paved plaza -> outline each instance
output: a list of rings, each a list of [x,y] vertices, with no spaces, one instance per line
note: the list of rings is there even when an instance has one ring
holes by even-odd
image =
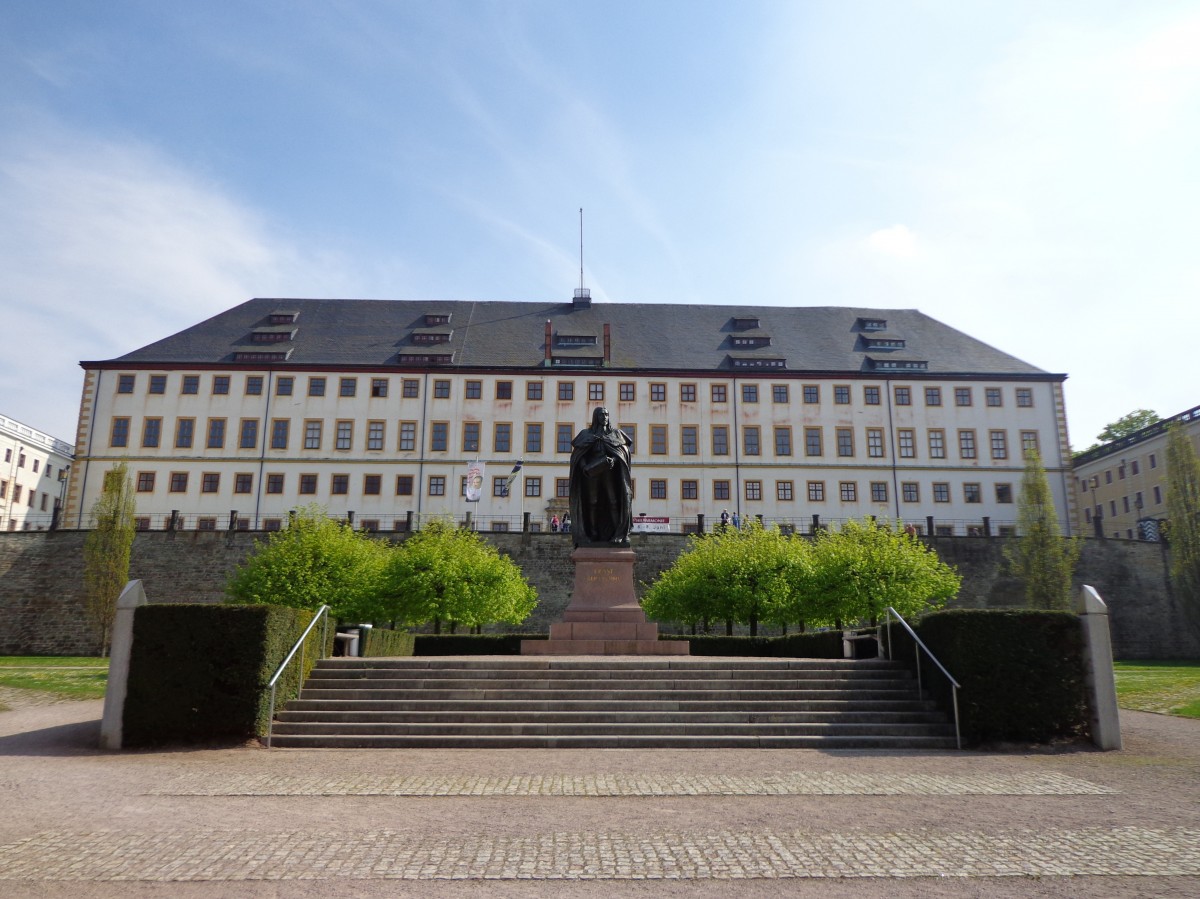
[[[112,754],[96,751],[100,702],[24,705],[17,698],[14,710],[0,714],[0,897],[22,897],[451,896],[960,896],[1200,896],[1200,722],[1123,711],[1124,750],[1107,754],[1080,747],[989,752],[569,750],[266,750],[258,746]]]

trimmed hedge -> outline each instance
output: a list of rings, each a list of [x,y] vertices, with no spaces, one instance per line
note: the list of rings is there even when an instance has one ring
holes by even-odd
[[[964,743],[1026,742],[1041,743],[1085,738],[1090,732],[1090,718],[1085,683],[1082,630],[1078,616],[1070,612],[1022,610],[955,610],[930,613],[914,627],[923,642],[961,685],[958,702]],[[949,710],[951,688],[935,667],[923,661],[924,686]],[[891,626],[896,659],[913,659],[913,641],[901,627]]]
[[[548,634],[484,634],[480,635],[460,634],[415,634],[414,656],[490,655],[520,655],[522,640],[548,639]]]
[[[690,643],[690,654],[694,656],[773,657],[831,659],[844,657],[841,631],[825,631],[773,637],[663,635],[660,639],[685,640]]]
[[[400,631],[375,627],[365,631],[365,641],[361,655],[371,657],[398,657],[414,655],[414,635],[406,631]]]
[[[659,638],[689,641],[692,655],[705,656],[822,658],[841,658],[843,654],[841,632],[829,631],[776,637],[738,637],[716,636],[664,635]],[[548,634],[430,635],[426,634],[416,635],[414,655],[423,656],[466,655],[520,655],[521,641],[527,639],[548,639]]]
[[[130,747],[183,743],[229,742],[247,740],[267,732],[270,695],[268,682],[312,618],[311,611],[264,605],[150,604],[136,609],[127,696],[123,716],[123,743]],[[298,687],[320,654],[321,625],[316,626],[306,642],[304,671],[294,660],[277,685],[277,707],[297,695]],[[335,633],[331,621],[328,631],[327,656]]]

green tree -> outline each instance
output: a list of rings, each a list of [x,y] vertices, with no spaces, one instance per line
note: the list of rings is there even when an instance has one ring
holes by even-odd
[[[1101,443],[1108,443],[1132,434],[1161,420],[1156,412],[1146,409],[1138,409],[1107,425],[1097,438]]]
[[[1069,609],[1072,603],[1071,591],[1072,575],[1082,547],[1077,539],[1062,537],[1058,516],[1039,454],[1034,449],[1026,453],[1026,462],[1018,503],[1018,536],[1016,542],[1004,551],[1011,571],[1024,582],[1026,600],[1030,607],[1040,609]]]
[[[391,552],[384,575],[384,588],[376,609],[376,617],[411,624],[433,621],[438,631],[442,621],[472,627],[494,622],[518,624],[526,619],[536,606],[536,592],[525,580],[518,566],[472,531],[456,528],[450,523],[435,521],[426,525]]]
[[[1172,578],[1180,593],[1194,602],[1200,601],[1200,464],[1192,441],[1182,426],[1174,422],[1169,425],[1166,456],[1168,531]]]
[[[322,507],[311,505],[295,511],[286,529],[270,534],[265,541],[256,542],[253,553],[232,573],[225,590],[231,601],[253,604],[274,604],[313,610],[327,603],[335,615],[344,618],[366,618],[374,608],[383,586],[382,578],[387,551],[383,543],[355,530],[347,524],[330,519]]]
[[[93,528],[86,537],[84,547],[84,578],[86,613],[101,637],[101,655],[108,655],[117,600],[129,579],[131,552],[135,531],[136,501],[126,462],[119,462],[104,475],[102,492],[92,507]]]
[[[765,528],[756,520],[739,529],[725,529],[712,534],[691,536],[687,550],[644,593],[642,605],[648,616],[657,620],[679,621],[691,625],[717,620],[748,625],[753,636],[761,623],[781,625],[804,619],[793,592],[801,579],[798,573],[807,566],[808,549],[803,541],[785,536],[775,527]]]
[[[821,531],[813,545],[813,574],[808,589],[815,595],[810,604],[826,622],[839,621],[873,620],[882,616],[889,606],[905,617],[914,617],[928,610],[938,608],[958,593],[962,580],[953,568],[942,562],[934,551],[901,524],[864,519],[846,521],[838,531]]]

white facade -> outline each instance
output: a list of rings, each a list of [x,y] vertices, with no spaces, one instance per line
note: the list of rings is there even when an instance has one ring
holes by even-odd
[[[10,418],[0,416],[0,502],[0,530],[45,530],[51,528],[56,508],[61,506],[69,472],[74,456],[73,447],[64,441]]]
[[[565,509],[570,440],[602,404],[634,440],[635,517],[669,518],[671,531],[690,530],[703,513],[710,528],[723,510],[809,530],[814,514],[825,522],[869,515],[902,519],[923,530],[930,516],[938,533],[957,534],[1006,532],[1015,522],[1025,446],[1037,445],[1065,531],[1070,528],[1072,491],[1061,378],[840,373],[829,375],[759,371],[666,375],[590,370],[475,371],[441,368],[413,371],[235,364],[155,367],[118,361],[86,368],[79,436],[79,459],[70,483],[64,527],[88,527],[87,513],[102,488],[103,472],[120,459],[129,462],[142,527],[164,528],[176,511],[178,527],[225,529],[236,510],[241,528],[278,528],[295,507],[318,502],[332,514],[381,531],[403,528],[410,517],[473,515],[479,527],[519,529],[524,512],[540,530]],[[477,459],[487,464],[482,501],[468,504],[462,495],[467,466]],[[524,463],[508,496],[503,485],[518,460]]]

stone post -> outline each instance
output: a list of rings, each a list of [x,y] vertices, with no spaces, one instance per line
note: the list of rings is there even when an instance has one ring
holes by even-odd
[[[1085,673],[1091,717],[1093,743],[1102,750],[1118,750],[1122,748],[1115,683],[1109,619],[1107,608],[1097,591],[1091,585],[1083,585],[1077,606],[1083,630]]]
[[[147,600],[141,580],[130,580],[118,598],[113,626],[108,680],[105,694],[101,726],[100,749],[117,750],[122,748],[123,713],[126,696],[133,636],[134,613],[137,607],[146,604]]]

